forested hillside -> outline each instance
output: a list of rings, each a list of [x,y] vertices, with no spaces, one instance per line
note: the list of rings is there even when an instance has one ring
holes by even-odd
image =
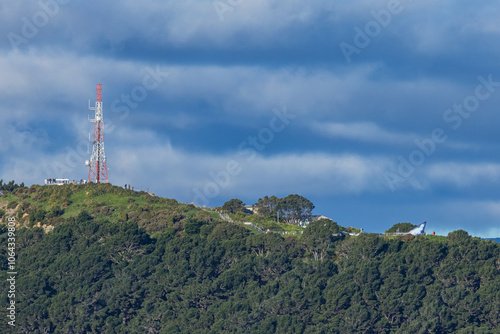
[[[16,289],[17,316],[15,331],[6,322],[7,284],[0,284],[0,333],[29,333],[490,333],[498,331],[500,319],[500,269],[499,246],[494,242],[471,237],[464,231],[456,231],[445,237],[386,237],[370,234],[354,237],[339,235],[342,227],[328,219],[310,223],[302,235],[286,236],[276,233],[259,233],[240,224],[222,221],[216,213],[189,205],[112,186],[91,184],[48,187],[18,188],[0,198],[0,206],[4,223],[0,229],[0,280],[6,283],[7,263],[7,216],[14,215],[20,224],[16,231],[17,274]]]

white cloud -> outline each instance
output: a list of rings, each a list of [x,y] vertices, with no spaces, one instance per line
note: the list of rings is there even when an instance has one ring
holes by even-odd
[[[333,6],[329,1],[323,0],[312,3],[297,1],[281,2],[277,0],[258,0],[234,2],[222,1],[230,10],[222,15],[221,19],[211,0],[160,1],[146,0],[141,2],[126,0],[119,3],[89,1],[85,2],[69,1],[66,5],[61,5],[57,14],[50,18],[48,24],[41,28],[35,39],[50,41],[51,37],[43,36],[43,31],[57,32],[58,37],[68,41],[68,43],[82,50],[88,50],[97,43],[104,43],[113,48],[119,48],[130,40],[141,41],[161,46],[183,46],[195,43],[204,45],[208,43],[224,47],[234,42],[234,37],[243,34],[247,35],[246,42],[254,45],[282,40],[282,33],[288,28],[298,25],[306,26],[316,23],[317,17]],[[21,6],[16,3],[2,4],[1,20],[4,30],[21,34],[22,17],[30,17],[41,10],[41,6],[25,4]]]
[[[116,183],[144,184],[148,183],[156,188],[156,192],[190,202],[194,198],[193,188],[195,187],[204,193],[208,183],[217,184],[212,176],[224,174],[218,185],[217,196],[259,196],[263,192],[276,193],[280,192],[320,194],[356,194],[366,192],[385,191],[383,172],[388,164],[386,159],[375,157],[363,157],[355,155],[301,154],[289,154],[269,156],[244,154],[237,151],[223,155],[203,153],[192,153],[174,148],[170,143],[158,140],[137,146],[132,149],[126,144],[119,148],[115,148],[114,161],[109,161],[109,166],[114,166]],[[227,177],[227,164],[233,160],[238,162],[238,174]],[[206,196],[211,200],[211,192],[207,191]],[[134,138],[142,138],[137,134],[130,134]]]
[[[340,123],[330,122],[324,123],[314,122],[312,125],[312,130],[315,130],[326,136],[338,138],[345,138],[353,140],[368,142],[380,143],[394,145],[411,143],[414,140],[415,136],[411,134],[404,134],[385,130],[376,124],[370,122],[352,123]]]
[[[127,129],[119,129],[112,134],[120,145],[107,152],[109,177],[111,182],[119,185],[127,183],[144,189],[148,187],[160,194],[190,202],[193,196],[192,187],[198,187],[202,192],[206,184],[214,181],[210,174],[216,174],[226,170],[228,162],[233,160],[237,161],[241,170],[237,174],[230,177],[230,183],[218,186],[222,197],[237,193],[241,196],[258,196],[263,192],[275,193],[280,192],[320,194],[356,194],[366,192],[385,191],[383,172],[388,164],[387,160],[377,157],[364,157],[356,155],[303,154],[255,155],[236,151],[224,154],[197,153],[187,152],[174,147],[167,141],[162,140],[152,132]],[[83,163],[87,157],[83,149],[69,147],[69,151],[57,154],[40,153],[30,156],[7,159],[6,166],[13,167],[11,171],[4,170],[3,175],[10,175],[28,183],[42,183],[46,177],[66,177],[72,179],[86,178],[86,169]],[[57,170],[63,171],[62,175],[55,175]],[[81,155],[74,154],[81,151]]]
[[[459,188],[472,187],[487,184],[494,184],[500,180],[500,164],[488,163],[467,163],[448,162],[444,163],[438,163],[430,165],[427,170],[426,173],[428,180],[431,184],[448,184]]]
[[[292,154],[267,157],[260,156],[253,162],[248,165],[248,171],[245,170],[242,174],[244,178],[239,182],[242,188],[255,193],[262,193],[266,188],[269,193],[278,191],[285,193],[331,194],[355,194],[385,190],[385,186],[383,178],[383,170],[388,164],[388,160],[378,157],[364,157],[353,154],[341,155],[307,153],[309,154]]]
[[[43,149],[48,143],[47,132],[43,129],[32,129],[21,126],[16,126],[8,124],[5,124],[0,132],[0,152],[5,156],[13,156],[22,155],[34,149]]]
[[[407,139],[408,117],[419,116],[414,123],[443,125],[442,114],[453,101],[461,102],[465,96],[460,85],[451,83],[445,80],[425,79],[414,81],[390,80],[374,81],[370,78],[382,69],[374,65],[355,67],[352,71],[339,73],[322,69],[310,70],[303,68],[272,68],[253,66],[238,66],[232,67],[208,65],[189,66],[183,65],[159,66],[162,72],[169,74],[154,91],[148,91],[147,101],[141,102],[130,114],[147,113],[173,120],[180,129],[190,124],[194,112],[197,116],[210,114],[224,116],[227,122],[242,122],[236,116],[252,117],[270,113],[273,108],[287,105],[289,110],[301,116],[306,125],[321,116],[333,124],[346,123],[358,130],[363,127],[377,135],[384,141]],[[110,104],[125,95],[130,95],[133,88],[143,83],[147,67],[156,68],[157,64],[126,61],[65,53],[23,53],[11,52],[0,56],[0,68],[5,69],[5,76],[0,77],[0,99],[16,104],[16,112],[11,112],[2,104],[0,116],[3,121],[18,119],[26,120],[55,117],[73,122],[72,118],[87,113],[87,99],[94,100],[95,84],[100,80],[103,84],[105,117],[117,116],[109,113]],[[391,133],[383,129],[386,121],[392,122],[392,127],[402,124],[401,130]],[[377,125],[373,127],[370,120],[377,118]],[[25,97],[29,91],[29,100]],[[450,99],[450,95],[459,97]],[[337,128],[334,132],[344,130]]]

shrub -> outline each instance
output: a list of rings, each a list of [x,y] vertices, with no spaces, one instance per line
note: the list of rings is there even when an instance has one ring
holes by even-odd
[[[406,235],[398,236],[397,238],[402,241],[405,242],[413,241],[415,238],[415,236],[411,234],[404,234]]]
[[[14,201],[9,201],[7,207],[7,209],[12,209],[16,207],[17,207],[18,203],[17,201],[13,200]]]
[[[408,232],[418,226],[407,222],[403,223],[398,223],[394,225],[389,229],[384,232],[386,233],[404,233]]]

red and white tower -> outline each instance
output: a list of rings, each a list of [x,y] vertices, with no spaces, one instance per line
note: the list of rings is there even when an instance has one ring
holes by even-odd
[[[95,119],[89,119],[90,122],[94,122],[94,134],[92,142],[93,147],[90,161],[86,160],[86,165],[89,166],[89,171],[88,182],[103,183],[108,183],[107,167],[106,158],[104,151],[103,128],[103,120],[102,97],[102,84],[97,84],[96,89],[96,98],[95,107],[91,107],[89,102],[89,109],[95,111]]]

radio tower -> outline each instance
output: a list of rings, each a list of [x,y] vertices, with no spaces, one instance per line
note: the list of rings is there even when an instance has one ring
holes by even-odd
[[[103,183],[108,183],[106,157],[104,151],[103,128],[103,120],[102,97],[102,84],[97,84],[96,89],[96,98],[95,107],[90,107],[90,101],[89,104],[89,109],[95,111],[95,119],[89,119],[90,122],[94,122],[94,134],[92,143],[93,147],[90,161],[86,160],[86,165],[89,166],[89,171],[88,182]]]

